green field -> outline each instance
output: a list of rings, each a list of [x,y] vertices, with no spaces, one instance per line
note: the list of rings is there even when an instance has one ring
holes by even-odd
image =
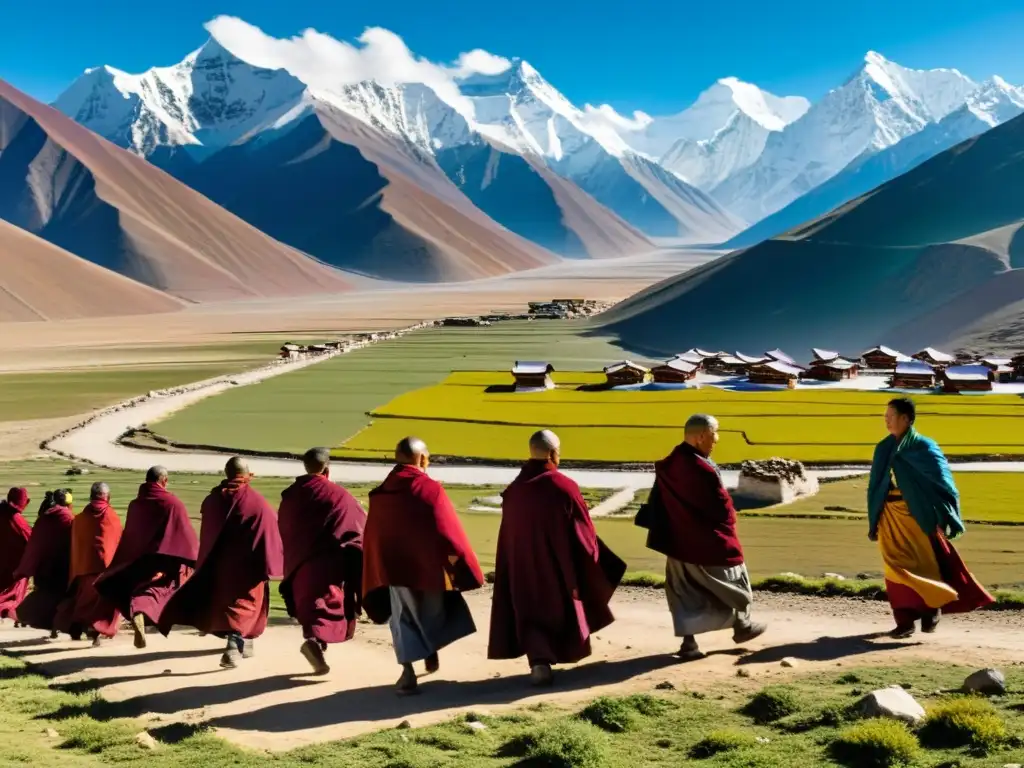
[[[539,425],[555,428],[563,440],[563,456],[566,460],[598,463],[651,462],[663,457],[679,442],[686,419],[695,412],[713,413],[721,420],[721,439],[715,458],[724,465],[779,455],[807,462],[866,462],[884,433],[882,418],[890,393],[836,390],[729,391],[715,388],[651,391],[589,391],[578,388],[602,381],[601,374],[569,373],[557,374],[555,390],[519,394],[507,391],[513,380],[508,372],[455,372],[439,384],[403,394],[371,412],[372,424],[348,439],[336,450],[339,457],[355,458],[387,455],[402,436],[413,433],[426,440],[436,455],[509,461],[521,456],[523,444]],[[919,398],[919,428],[939,441],[949,456],[1024,455],[1024,399],[1015,395],[997,395],[981,398],[934,395]]]
[[[827,484],[820,496],[777,510],[783,514],[804,514],[803,518],[762,515],[744,516],[739,525],[751,573],[757,578],[792,572],[815,578],[828,571],[851,577],[861,574],[879,575],[881,567],[877,546],[867,540],[866,525],[862,519],[822,519],[824,506],[844,503],[856,510],[863,494],[852,480],[850,484]],[[0,488],[27,486],[34,500],[26,515],[32,521],[45,488],[68,487],[73,490],[76,511],[87,501],[89,485],[100,479],[111,484],[113,507],[123,515],[142,480],[141,473],[93,469],[88,476],[67,476],[63,473],[72,465],[65,461],[35,460],[0,464]],[[972,569],[987,585],[1014,588],[1024,585],[1020,564],[1024,559],[1024,525],[1008,527],[976,524],[957,545]],[[990,519],[1024,521],[1024,511],[1015,510],[1014,498],[1024,490],[1024,475],[995,475],[988,481],[975,475],[959,474],[958,478],[968,516],[988,515]],[[493,567],[500,518],[497,514],[468,512],[475,498],[496,495],[501,489],[494,486],[446,486],[485,570]],[[599,534],[628,564],[630,572],[661,572],[665,558],[645,548],[645,531],[634,526],[630,517],[602,518],[595,521]],[[186,504],[198,528],[200,502],[220,478],[212,475],[174,474],[169,486]],[[276,505],[289,479],[256,477],[252,484]],[[347,486],[366,507],[371,484]],[[583,489],[590,504],[598,503],[609,491]],[[990,497],[1002,499],[998,504],[984,501]]]
[[[418,331],[385,343],[375,344],[320,364],[247,387],[234,389],[179,412],[151,427],[159,434],[179,443],[223,446],[236,449],[300,453],[312,445],[337,445],[369,423],[368,413],[401,394],[443,381],[453,369],[510,369],[515,360],[544,359],[563,369],[595,370],[622,356],[622,351],[603,339],[580,337],[577,324],[557,321],[512,321],[481,328],[438,328]]]

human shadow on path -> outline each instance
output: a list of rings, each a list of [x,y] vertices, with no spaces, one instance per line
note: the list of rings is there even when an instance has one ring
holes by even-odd
[[[312,700],[280,703],[257,710],[211,719],[210,726],[279,733],[284,733],[359,721],[382,721],[453,708],[509,704],[541,695],[544,691],[529,686],[526,672],[521,675],[460,682],[421,678],[419,696],[397,697],[392,683],[334,692],[330,695]],[[660,654],[619,661],[603,661],[565,669],[556,669],[555,683],[550,692],[559,693],[624,682],[637,676],[679,664],[678,660],[671,655]],[[395,677],[400,671],[396,664]]]
[[[93,655],[84,642],[81,649],[74,647],[55,648],[31,653],[27,652],[7,651],[8,655],[35,666],[48,676],[55,677],[77,674],[90,669],[117,667],[128,667],[159,661],[195,658],[223,654],[223,646],[205,649],[168,651],[134,652],[125,648],[126,652],[113,655],[99,654]],[[47,659],[43,657],[56,653],[74,652],[80,649],[81,653],[72,657],[56,659]],[[216,665],[212,663],[210,671],[216,671]]]
[[[159,673],[155,672],[150,674],[116,676],[101,678],[87,678],[58,683],[51,683],[49,688],[74,695],[91,693],[108,687],[129,684],[136,682],[161,678],[173,679],[194,677],[198,677],[211,674],[216,674],[218,670],[202,670],[193,672],[173,673]]]
[[[241,681],[227,682],[219,685],[199,686],[186,685],[174,690],[145,694],[120,701],[107,701],[99,697],[85,703],[64,705],[53,711],[37,715],[40,719],[61,720],[84,715],[102,721],[118,718],[133,718],[148,714],[171,714],[179,711],[197,709],[241,700],[269,693],[318,684],[308,679],[300,679],[291,674],[282,674]]]
[[[896,641],[884,642],[871,642],[887,638],[886,634],[873,633],[839,637],[822,636],[813,641],[792,643],[764,648],[750,653],[737,661],[738,665],[778,662],[787,657],[808,661],[833,661],[850,657],[916,646],[921,643]]]

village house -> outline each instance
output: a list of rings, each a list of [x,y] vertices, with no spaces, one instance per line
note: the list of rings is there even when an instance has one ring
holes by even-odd
[[[943,392],[956,393],[967,391],[991,391],[995,372],[985,365],[976,364],[972,365],[951,366],[941,373]]]
[[[1014,368],[1012,364],[1012,358],[994,357],[985,357],[979,363],[992,371],[994,381],[1000,383],[1010,383],[1014,380],[1016,376]]]
[[[515,361],[511,372],[515,382],[516,391],[528,390],[551,389],[555,386],[551,375],[555,370],[550,363],[539,361]]]
[[[928,364],[935,368],[944,368],[956,363],[956,359],[954,355],[940,351],[930,347],[928,347],[911,356],[914,359]]]
[[[910,364],[915,362],[912,358],[894,349],[884,346],[878,346],[864,352],[861,356],[863,367],[872,371],[893,371],[901,364]]]
[[[824,381],[840,381],[857,377],[859,370],[859,365],[855,362],[838,357],[830,360],[818,360],[812,361],[807,371],[803,374],[803,378]]]
[[[651,370],[627,359],[605,367],[603,371],[607,378],[607,385],[614,386],[635,385],[645,383]]]
[[[704,367],[707,372],[715,375],[728,376],[734,376],[746,374],[749,364],[737,356],[723,354],[709,359],[704,362]],[[762,359],[757,362],[763,362]]]
[[[1013,368],[1016,378],[1024,378],[1024,352],[1011,358],[1010,368],[1011,366]]]
[[[699,367],[692,363],[677,358],[673,358],[658,366],[652,368],[651,373],[655,383],[668,384],[675,384],[684,383],[695,378]]]
[[[936,379],[935,371],[929,364],[919,361],[897,362],[890,384],[891,388],[910,389],[931,389],[935,387]]]
[[[813,359],[812,363],[829,362],[839,359],[841,355],[836,351],[828,350],[817,348],[812,348]]]
[[[704,367],[704,362],[708,359],[692,350],[674,356],[672,359],[679,360],[696,366],[699,371]]]
[[[291,343],[287,343],[280,348],[279,357],[286,360],[293,360],[298,358],[303,353],[304,348],[299,345]]]
[[[776,360],[768,361],[752,365],[748,370],[748,381],[752,383],[791,386],[795,385],[804,371],[800,367]]]

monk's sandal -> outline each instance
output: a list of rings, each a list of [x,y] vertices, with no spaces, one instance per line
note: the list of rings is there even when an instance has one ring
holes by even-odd
[[[411,664],[404,665],[403,672],[396,685],[396,694],[400,696],[408,696],[418,694],[418,684],[415,672]]]
[[[313,639],[307,639],[302,645],[300,651],[303,656],[311,666],[315,675],[325,675],[330,672],[330,668],[324,656],[323,650],[318,642]]]
[[[535,687],[550,687],[553,683],[553,673],[550,664],[534,664],[531,669],[530,680],[530,684]]]
[[[131,622],[134,632],[134,647],[137,649],[144,649],[147,645],[147,641],[145,635],[145,616],[140,613],[136,613],[132,618]]]
[[[767,630],[767,625],[760,623],[749,623],[745,625],[736,627],[734,630],[733,640],[735,644],[741,644],[752,641],[764,634]]]

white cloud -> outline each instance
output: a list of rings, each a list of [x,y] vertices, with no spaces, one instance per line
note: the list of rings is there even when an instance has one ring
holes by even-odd
[[[433,89],[439,97],[467,117],[473,117],[473,103],[459,92],[455,79],[473,74],[500,74],[512,65],[508,60],[480,49],[462,53],[452,65],[439,64],[413,54],[399,35],[379,27],[367,28],[358,39],[359,46],[307,28],[301,35],[286,39],[275,38],[237,17],[219,16],[206,24],[206,28],[213,38],[233,54],[256,66],[273,69],[285,69],[312,89],[329,92],[342,86],[373,80],[385,86],[418,82]]]
[[[596,126],[606,126],[618,131],[634,132],[643,130],[653,122],[653,117],[639,110],[633,112],[632,117],[619,114],[614,108],[607,104],[602,104],[598,108],[586,103],[583,112],[587,123]]]

